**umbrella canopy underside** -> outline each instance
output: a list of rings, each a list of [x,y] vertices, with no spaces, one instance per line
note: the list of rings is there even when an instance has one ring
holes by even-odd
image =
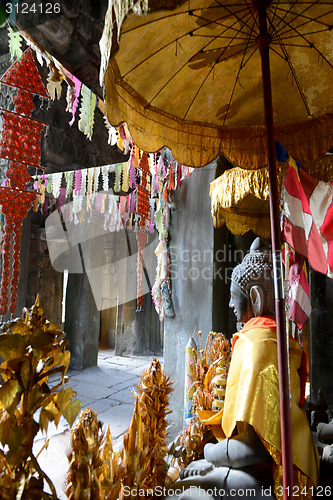
[[[180,163],[195,167],[204,166],[222,152],[236,165],[249,169],[261,167],[267,164],[264,119],[264,113],[257,13],[251,2],[244,0],[225,0],[222,4],[212,0],[193,0],[180,3],[173,11],[160,11],[141,16],[130,14],[122,25],[120,46],[110,61],[105,77],[105,99],[109,121],[115,126],[126,121],[136,144],[145,151],[156,151],[166,144]],[[315,2],[274,0],[270,3],[267,13],[271,41],[270,59],[274,117],[276,138],[297,159],[305,161],[325,153],[333,146],[333,105],[332,92],[333,70],[333,6],[331,2],[320,0]]]

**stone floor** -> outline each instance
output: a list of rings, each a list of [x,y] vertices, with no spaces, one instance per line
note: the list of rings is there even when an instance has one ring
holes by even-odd
[[[81,409],[89,407],[98,414],[98,418],[106,429],[109,424],[115,449],[121,449],[123,436],[129,425],[132,417],[134,405],[134,399],[132,392],[145,368],[149,367],[153,357],[142,356],[138,357],[123,357],[115,356],[114,351],[100,350],[98,358],[98,367],[85,370],[81,372],[75,371],[68,371],[69,381],[67,385],[73,388],[77,394],[76,398],[81,401]],[[47,436],[49,443],[48,448],[43,450],[37,459],[42,469],[51,479],[56,489],[59,500],[66,499],[63,489],[68,463],[65,451],[69,449],[71,432],[66,421],[62,418],[57,429],[54,425],[50,425],[47,435],[40,433],[36,436],[34,448],[35,454],[41,449]]]

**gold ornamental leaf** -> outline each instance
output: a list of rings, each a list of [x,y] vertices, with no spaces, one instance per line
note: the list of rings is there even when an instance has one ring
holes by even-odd
[[[27,397],[26,408],[28,412],[32,414],[36,412],[39,407],[42,401],[43,394],[39,388],[39,387],[35,385],[29,392]]]
[[[33,381],[33,371],[31,363],[29,360],[26,360],[21,364],[20,369],[20,376],[23,388],[23,389],[27,389],[29,385],[30,382],[30,385]]]
[[[54,423],[56,427],[58,427],[62,414],[62,413],[60,410],[57,416],[54,420]]]
[[[72,427],[73,424],[80,410],[81,404],[80,400],[75,400],[70,402],[64,410],[63,415],[71,427]]]
[[[3,384],[0,388],[0,401],[4,408],[9,411],[14,403],[18,403],[20,395],[20,386],[16,380],[10,379]]]
[[[20,320],[19,320],[15,322],[13,322],[10,326],[10,330],[12,335],[14,334],[18,334],[21,336],[23,336],[31,334],[31,329],[25,324]]]
[[[19,334],[0,334],[0,354],[5,361],[22,356],[25,351],[27,343],[25,337],[23,337]]]
[[[45,334],[45,332],[38,330],[32,334],[30,340],[30,344],[34,350],[40,351],[44,353],[47,353],[52,349],[53,345],[53,339],[49,336]]]
[[[2,409],[2,414],[0,422],[0,441],[3,446],[5,446],[8,442],[9,435],[12,427],[12,420],[9,414],[3,410]]]
[[[56,335],[57,337],[62,336],[64,336],[64,332],[63,332],[58,324],[52,322],[46,321],[46,331],[52,333],[52,335]]]
[[[20,448],[25,437],[25,429],[22,427],[15,427],[11,429],[8,439],[8,443],[7,443],[11,452],[14,453]]]
[[[75,391],[70,387],[67,388],[58,392],[56,396],[57,405],[60,411],[63,413],[65,409],[75,395]]]
[[[50,421],[52,421],[58,416],[59,412],[59,410],[53,401],[51,401],[48,405],[44,407],[44,411]]]
[[[12,377],[12,373],[7,367],[7,362],[3,362],[0,366],[0,374],[3,379],[3,381],[7,381],[8,379]]]
[[[16,358],[13,358],[7,361],[6,366],[8,370],[9,370],[16,375],[16,378],[18,378],[20,371],[21,365],[25,358],[20,357]]]
[[[204,388],[208,388],[211,380],[215,371],[216,366],[218,363],[222,358],[218,358],[211,364],[204,378],[203,383]]]
[[[58,362],[59,366],[64,366],[65,368],[65,373],[68,369],[70,360],[70,351],[65,351],[64,353],[60,352],[58,355],[57,360],[57,364]]]
[[[111,434],[110,427],[108,426],[105,438],[102,449],[102,453],[101,454],[103,461],[105,461],[112,455],[113,451],[112,435]]]
[[[50,420],[49,420],[48,416],[44,410],[44,408],[43,407],[40,413],[39,420],[39,424],[42,429],[47,433],[48,425]]]

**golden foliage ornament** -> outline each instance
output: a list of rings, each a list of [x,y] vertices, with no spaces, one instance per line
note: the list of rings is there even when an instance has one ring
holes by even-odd
[[[72,399],[75,393],[71,387],[65,389],[64,385],[68,379],[65,375],[68,369],[71,354],[66,350],[67,344],[64,333],[57,324],[45,320],[38,296],[31,310],[25,308],[21,317],[2,324],[0,328],[0,355],[4,360],[0,367],[0,371],[3,381],[0,387],[0,440],[2,447],[0,451],[0,490],[2,500],[22,499],[31,500],[48,498],[57,499],[56,492],[50,479],[41,469],[32,451],[34,439],[40,429],[47,432],[49,423],[53,421],[57,427],[62,414],[72,426],[80,408],[80,402]],[[52,386],[48,384],[49,375],[59,374],[59,380]],[[45,493],[43,489],[44,479],[48,484],[52,494]],[[39,412],[38,421],[34,419]]]

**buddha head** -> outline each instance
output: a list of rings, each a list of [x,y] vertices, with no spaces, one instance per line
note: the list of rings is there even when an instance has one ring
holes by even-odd
[[[233,310],[236,316],[238,323],[246,323],[251,317],[266,315],[274,315],[274,294],[273,267],[269,255],[268,248],[260,238],[256,238],[252,244],[249,252],[244,258],[241,264],[237,265],[232,272],[230,291],[231,296],[229,305]]]

